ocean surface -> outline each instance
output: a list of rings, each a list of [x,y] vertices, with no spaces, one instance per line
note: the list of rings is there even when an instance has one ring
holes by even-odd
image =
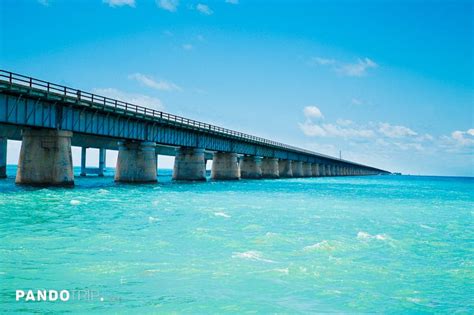
[[[278,313],[299,314],[325,312],[346,312],[474,313],[474,251],[474,178],[387,176],[263,180],[243,180],[235,182],[180,183],[171,182],[171,170],[160,171],[158,184],[132,185],[114,183],[111,168],[106,177],[77,177],[74,189],[21,187],[14,184],[15,167],[8,167],[9,178],[0,182],[0,313],[26,312],[121,313]],[[15,302],[16,289],[41,289],[68,290],[75,295],[67,302]]]

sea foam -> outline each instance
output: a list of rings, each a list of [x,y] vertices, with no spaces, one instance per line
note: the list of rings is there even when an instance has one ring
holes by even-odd
[[[333,246],[331,246],[327,240],[323,240],[323,241],[316,243],[312,245],[307,246],[302,249],[305,251],[324,250],[333,250],[336,248]]]
[[[266,259],[262,257],[262,253],[257,251],[247,251],[245,252],[235,252],[232,256],[232,258],[238,258],[252,260],[266,262],[271,263],[275,263],[275,261],[268,259]]]

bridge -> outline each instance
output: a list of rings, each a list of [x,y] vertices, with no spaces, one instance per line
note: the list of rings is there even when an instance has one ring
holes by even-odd
[[[118,150],[115,178],[117,182],[157,182],[157,154],[175,156],[173,180],[206,181],[206,161],[212,159],[211,178],[215,180],[231,180],[243,178],[275,178],[372,175],[390,173],[381,169],[325,155],[262,138],[110,98],[7,71],[0,69],[0,177],[6,177],[6,161],[7,139],[22,141],[16,177],[16,184],[66,186],[74,184],[71,146],[82,146],[81,175],[92,173],[103,175],[106,150]],[[99,148],[99,167],[95,169],[85,168],[86,148]]]

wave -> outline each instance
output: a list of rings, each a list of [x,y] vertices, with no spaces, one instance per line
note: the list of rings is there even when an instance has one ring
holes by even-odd
[[[305,251],[324,250],[333,250],[336,248],[333,246],[331,246],[327,240],[323,240],[323,241],[316,243],[312,245],[307,246],[302,249]]]
[[[357,238],[360,239],[375,239],[384,241],[388,239],[389,238],[388,235],[384,234],[380,234],[372,235],[368,233],[363,231],[359,231],[357,234]]]
[[[238,258],[252,260],[266,262],[271,263],[275,263],[275,261],[268,259],[266,259],[262,257],[262,253],[257,251],[247,251],[245,252],[235,252],[232,256],[232,258]]]
[[[70,204],[74,206],[82,204],[81,203],[81,201],[79,200],[74,199],[70,201]]]

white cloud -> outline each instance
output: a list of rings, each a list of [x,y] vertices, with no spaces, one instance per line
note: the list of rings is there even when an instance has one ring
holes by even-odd
[[[336,63],[336,60],[334,59],[325,58],[317,57],[313,57],[310,62],[311,64],[326,65],[331,65]]]
[[[174,12],[176,11],[179,4],[179,0],[156,0],[156,4],[162,9],[172,12]]]
[[[182,47],[183,49],[188,51],[193,50],[194,46],[191,44],[183,44]]]
[[[205,15],[212,15],[213,13],[213,12],[209,7],[208,5],[202,4],[200,3],[196,5],[196,10]]]
[[[157,98],[151,97],[146,95],[131,93],[124,92],[120,90],[113,88],[97,88],[93,89],[93,93],[99,95],[115,99],[133,104],[142,106],[158,110],[163,110],[164,107],[161,101]]]
[[[163,80],[156,81],[152,78],[149,76],[139,73],[135,73],[130,75],[129,74],[129,79],[132,79],[137,81],[143,84],[144,85],[157,90],[166,91],[178,91],[182,90],[179,86],[171,82],[170,82]]]
[[[308,120],[303,123],[299,123],[298,125],[305,135],[313,137],[330,137],[334,138],[339,137],[348,139],[349,138],[371,138],[375,136],[374,131],[369,129],[356,127],[346,127],[339,125],[329,123],[321,124],[315,123],[308,119]]]
[[[409,136],[415,136],[418,134],[409,128],[404,126],[395,125],[392,125],[388,123],[379,123],[379,126],[378,131],[385,136],[391,138],[401,138]]]
[[[375,62],[368,58],[363,58],[365,59],[359,59],[356,63],[341,65],[337,70],[344,75],[349,76],[360,77],[366,75],[368,69],[378,67],[378,66]]]
[[[107,3],[110,7],[114,7],[125,6],[135,7],[135,0],[103,0],[103,3]]]
[[[323,116],[319,108],[315,106],[306,106],[303,110],[305,117],[310,118],[319,118],[317,119],[323,118]]]
[[[378,66],[374,61],[366,57],[362,59],[359,58],[356,63],[345,63],[332,58],[312,57],[309,62],[310,65],[329,66],[335,71],[342,74],[346,76],[359,77],[365,76],[367,74],[367,70],[373,68],[377,68]]]
[[[48,6],[50,5],[50,1],[48,0],[37,0],[38,3],[44,6]]]
[[[470,129],[466,131],[453,131],[451,134],[451,140],[452,138],[454,144],[458,146],[464,147],[467,146],[474,146],[474,129]]]
[[[354,123],[350,120],[344,119],[337,119],[336,123],[339,125],[344,126],[348,126]]]
[[[404,151],[412,150],[423,151],[426,149],[419,143],[415,143],[407,142],[406,143],[402,142],[393,142],[393,145]]]
[[[239,0],[227,0],[224,2],[231,4],[236,4],[234,5],[239,4]]]
[[[327,134],[325,130],[320,126],[308,120],[304,123],[299,123],[298,125],[305,135],[312,137],[325,137]]]
[[[344,127],[339,125],[331,124],[323,124],[322,126],[326,131],[327,135],[332,137],[353,138],[371,138],[375,135],[374,131],[369,129],[356,127]]]

